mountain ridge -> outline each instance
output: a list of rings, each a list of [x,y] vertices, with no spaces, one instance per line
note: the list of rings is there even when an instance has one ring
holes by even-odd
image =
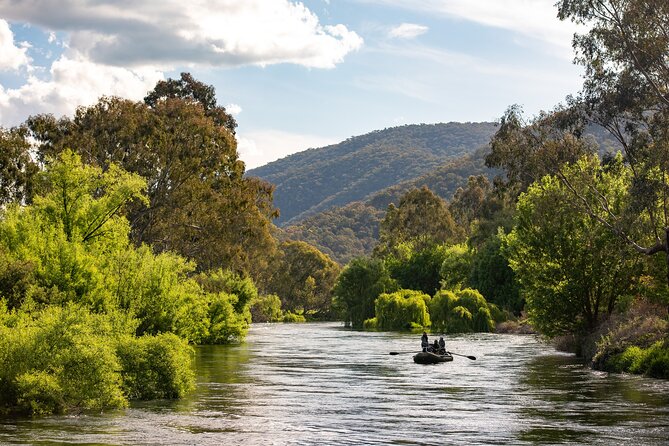
[[[455,159],[472,152],[488,143],[496,128],[496,124],[491,122],[471,123],[450,122],[435,124],[413,124],[373,131],[363,135],[351,137],[340,143],[296,153],[263,166],[248,171],[247,175],[256,176],[276,185],[274,200],[282,215],[274,222],[280,226],[295,224],[308,217],[336,206],[345,206],[398,183],[418,177],[438,167],[450,159]]]

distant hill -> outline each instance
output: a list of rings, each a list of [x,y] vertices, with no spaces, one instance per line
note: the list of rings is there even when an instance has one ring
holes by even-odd
[[[301,240],[311,243],[340,263],[345,264],[354,257],[370,254],[378,240],[379,223],[383,218],[389,203],[398,203],[401,196],[411,188],[425,185],[445,200],[450,200],[459,187],[464,187],[469,176],[482,174],[491,178],[500,173],[485,167],[484,159],[489,150],[488,144],[496,129],[495,123],[449,123],[429,125],[410,125],[382,130],[348,139],[342,143],[298,153],[248,172],[271,182],[277,186],[274,202],[281,210],[279,238]],[[617,150],[618,144],[602,128],[590,127],[587,132],[599,146],[601,152]]]
[[[390,187],[420,177],[442,166],[449,160],[463,157],[488,143],[496,128],[494,123],[453,123],[409,125],[381,130],[350,138],[338,144],[300,152],[258,168],[248,171],[246,175],[259,177],[276,185],[274,202],[282,214],[275,224],[282,226],[297,224],[308,217],[334,207],[343,207],[351,203],[370,199],[375,193],[383,191],[388,196],[376,198],[381,202],[390,198],[396,190],[384,191]],[[445,185],[449,179],[442,179]]]
[[[343,265],[355,257],[370,254],[378,241],[379,223],[384,217],[387,206],[391,203],[397,204],[404,193],[412,188],[425,185],[444,199],[450,200],[458,188],[466,185],[469,176],[483,174],[492,178],[498,172],[484,166],[484,158],[488,150],[484,147],[470,154],[448,161],[422,176],[404,181],[369,195],[360,201],[356,201],[340,207],[334,207],[322,212],[309,216],[298,222],[285,226],[281,233],[281,237],[309,242]]]

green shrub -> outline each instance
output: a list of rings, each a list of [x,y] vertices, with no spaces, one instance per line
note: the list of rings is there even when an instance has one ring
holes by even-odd
[[[646,349],[636,346],[631,346],[625,349],[622,353],[616,354],[611,354],[605,361],[604,369],[608,371],[620,373],[622,372],[638,374],[642,374],[656,378],[669,378],[669,346],[666,341],[658,341]]]
[[[35,415],[46,415],[54,413],[62,412],[65,405],[65,397],[63,390],[55,376],[44,371],[25,372],[15,378],[17,398],[17,407],[19,411]]]
[[[0,327],[0,405],[6,410],[17,410],[31,414],[77,412],[82,410],[124,407],[127,403],[121,388],[120,366],[114,350],[120,326],[126,332],[133,328],[116,321],[110,316],[90,314],[86,309],[73,305],[65,307],[49,307],[33,315],[23,313],[15,316],[12,326]]]
[[[237,297],[223,292],[208,295],[210,300],[208,313],[209,323],[209,334],[203,339],[202,343],[209,344],[225,344],[237,341],[244,337],[248,329],[250,317],[246,316],[249,310],[246,307],[242,313],[237,313],[234,306],[237,302]]]
[[[479,332],[490,332],[494,330],[495,322],[493,314],[503,320],[503,316],[496,306],[488,304],[485,299],[478,291],[471,289],[466,289],[454,291],[440,290],[430,302],[430,315],[433,325],[433,330],[448,333]]]
[[[369,318],[371,319],[366,319],[363,323],[363,328],[366,330],[376,330],[378,326],[378,322],[376,318]]]
[[[280,321],[282,317],[281,302],[280,298],[275,294],[268,294],[270,295],[259,296],[252,301],[250,308],[253,322],[276,322]]]
[[[408,290],[400,290],[393,293],[385,293],[380,295],[377,299],[375,305],[375,310],[378,328],[384,330],[412,330],[417,326],[422,328],[430,326],[430,318],[427,309],[427,304],[430,300],[429,296],[418,291]]]
[[[287,323],[302,323],[306,322],[306,319],[304,315],[300,312],[298,312],[294,313],[289,311],[284,314],[281,321]]]
[[[117,347],[117,351],[121,366],[121,373],[124,391],[128,398],[135,399],[158,399],[181,398],[194,387],[194,373],[192,369],[192,350],[185,341],[173,334],[167,333],[155,336],[146,336],[137,338],[129,337],[123,339]]]
[[[645,362],[644,373],[651,377],[669,379],[669,346],[666,341],[664,342],[659,342],[653,345],[649,350],[645,358]]]

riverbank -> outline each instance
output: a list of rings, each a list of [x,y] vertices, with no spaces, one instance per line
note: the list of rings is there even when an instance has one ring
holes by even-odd
[[[652,304],[645,301],[639,301],[634,303],[628,311],[614,314],[600,324],[596,331],[586,337],[566,336],[554,339],[556,348],[561,351],[571,352],[583,357],[595,370],[616,373],[626,373],[642,375],[655,378],[669,379],[669,317],[666,306],[661,304]]]

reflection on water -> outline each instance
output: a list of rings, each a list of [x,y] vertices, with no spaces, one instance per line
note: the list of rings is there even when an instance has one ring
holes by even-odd
[[[457,356],[453,362],[427,366],[413,364],[411,353],[420,343],[419,335],[355,332],[336,324],[262,325],[254,326],[244,344],[237,346],[205,346],[196,348],[197,390],[185,400],[136,403],[126,410],[109,414],[43,418],[32,420],[0,420],[0,444],[177,445],[203,444],[288,445],[371,444],[409,444],[432,445],[455,444],[666,444],[669,433],[669,383],[637,377],[601,374],[586,369],[572,356],[560,354],[531,336],[481,334],[446,337],[448,350],[477,357],[476,362]],[[408,352],[397,356],[388,355],[389,351]]]

